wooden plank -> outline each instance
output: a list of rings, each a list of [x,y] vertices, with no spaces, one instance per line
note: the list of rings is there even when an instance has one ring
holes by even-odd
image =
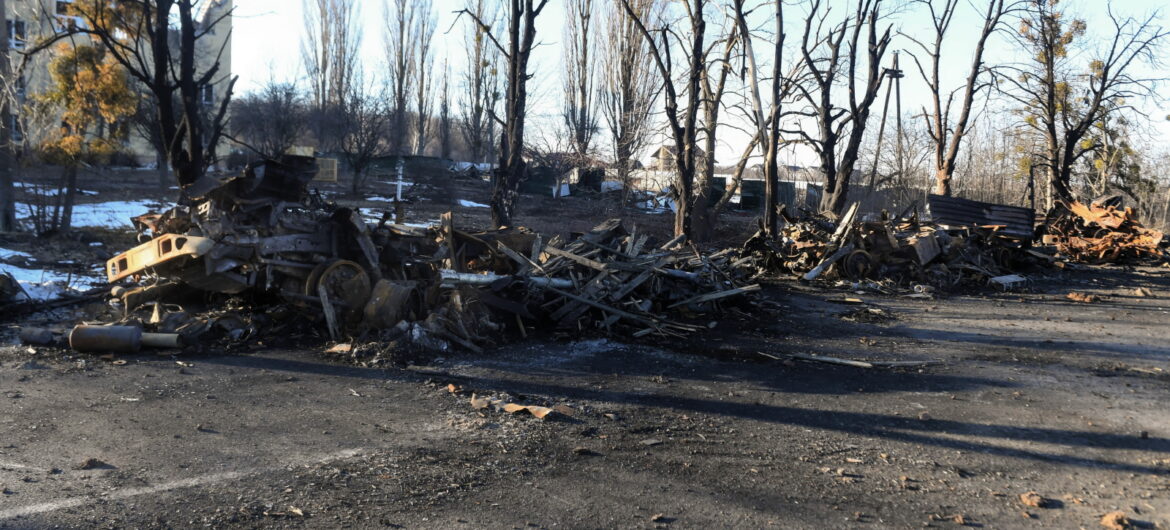
[[[639,286],[652,277],[656,269],[664,265],[667,260],[663,257],[650,268],[645,270],[639,274],[620,288],[609,297],[611,301],[618,302],[623,299]]]
[[[482,354],[483,352],[482,348],[444,329],[436,329],[434,330],[428,330],[434,334],[453,342],[477,354]]]
[[[455,236],[454,232],[452,212],[449,211],[442,214],[440,218],[441,222],[441,231],[445,240],[444,243],[448,250],[449,268],[457,272],[464,272],[463,264],[455,246]]]
[[[637,227],[635,224],[630,233],[626,238],[624,251],[628,254],[633,256],[637,256],[637,252],[633,252],[635,244],[638,238]]]
[[[611,239],[616,234],[625,232],[620,219],[615,218],[604,221],[593,228],[589,233],[583,235],[578,239],[581,241],[593,243]]]
[[[603,282],[609,275],[609,271],[602,271],[595,276],[580,289],[577,290],[582,295],[592,299],[602,290]],[[583,309],[588,307],[575,302],[567,304],[549,316],[554,320],[563,320],[567,317],[573,317],[573,313],[579,308]]]
[[[543,252],[543,248],[544,248],[542,236],[538,233],[533,241],[532,248],[530,256],[530,260],[535,263],[539,263]]]
[[[835,252],[803,276],[804,281],[811,281],[815,279],[824,272],[827,268],[853,250],[854,250],[854,245],[849,243]]]
[[[640,235],[637,240],[632,243],[632,246],[628,252],[628,254],[635,256],[639,256],[643,247],[648,240],[650,235]]]
[[[936,365],[943,364],[943,361],[937,360],[926,360],[922,361],[874,361],[869,363],[877,367],[916,367]]]
[[[565,297],[591,306],[621,317],[653,327],[658,329],[660,322],[656,319],[637,315],[623,311],[602,303],[587,299],[553,287],[548,287],[549,291]]]
[[[868,362],[852,360],[826,356],[799,354],[791,354],[791,357],[798,359],[824,363],[864,368],[873,368],[874,364]]]
[[[695,303],[702,303],[753,292],[759,291],[761,287],[757,284],[753,284],[748,286],[721,291],[713,293],[709,293],[693,297],[668,306],[668,308],[672,308]]]
[[[547,253],[554,256],[563,258],[588,267],[601,271],[606,271],[606,265],[583,256],[549,246],[545,251]]]
[[[681,234],[663,244],[660,248],[660,250],[666,250],[670,249],[686,240],[686,235]]]
[[[535,320],[537,318],[530,313],[525,305],[507,299],[499,296],[494,293],[489,289],[481,289],[478,295],[480,300],[486,305],[515,314],[518,318],[521,317]]]
[[[836,230],[830,240],[830,245],[833,246],[839,245],[845,238],[851,230],[859,207],[859,202],[854,202],[847,211],[845,215],[841,217],[840,221]]]
[[[332,340],[339,340],[340,336],[340,329],[337,320],[337,316],[335,312],[326,288],[325,283],[320,283],[317,287],[318,294],[329,333]]]
[[[620,250],[595,242],[588,240],[582,240],[583,242],[600,250],[606,251],[618,256],[629,259],[635,259],[635,256],[632,256],[620,251]]]
[[[496,241],[498,250],[521,266],[521,269],[517,271],[517,275],[525,275],[529,270],[534,269],[541,273],[544,273],[543,268],[538,264],[530,260],[526,257],[518,253],[510,248],[501,241]]]

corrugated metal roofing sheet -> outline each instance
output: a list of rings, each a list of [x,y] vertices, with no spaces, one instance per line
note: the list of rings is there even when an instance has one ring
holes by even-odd
[[[930,194],[927,202],[929,215],[936,224],[948,226],[972,226],[1001,225],[1005,227],[1002,232],[1011,236],[1027,239],[1031,239],[1034,234],[1034,214],[1031,209]]]

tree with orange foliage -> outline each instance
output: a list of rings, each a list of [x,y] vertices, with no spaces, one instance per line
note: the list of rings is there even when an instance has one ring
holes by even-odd
[[[35,97],[36,102],[60,124],[51,128],[38,148],[46,162],[63,166],[63,175],[57,196],[64,200],[56,206],[49,228],[66,231],[70,228],[72,210],[75,198],[78,168],[82,165],[106,163],[121,147],[127,135],[127,120],[137,109],[137,97],[130,87],[129,79],[123,67],[101,48],[93,45],[61,43],[57,48],[57,52],[49,67],[52,82],[48,91]]]
[[[996,78],[1004,94],[1017,104],[1016,112],[1022,117],[1023,125],[1043,141],[1043,147],[1036,159],[1047,176],[1046,210],[1051,210],[1057,200],[1066,203],[1076,199],[1077,193],[1072,181],[1073,170],[1081,159],[1092,157],[1101,147],[1090,135],[1093,127],[1114,115],[1140,111],[1133,107],[1135,100],[1156,96],[1156,87],[1163,79],[1148,77],[1138,69],[1143,65],[1157,70],[1158,56],[1170,35],[1170,31],[1157,24],[1157,13],[1141,18],[1121,16],[1107,9],[1108,20],[1101,23],[1103,38],[1094,49],[1083,50],[1086,23],[1065,13],[1060,0],[1028,0],[1015,39],[1018,47],[1028,58],[1019,64],[1006,65]]]

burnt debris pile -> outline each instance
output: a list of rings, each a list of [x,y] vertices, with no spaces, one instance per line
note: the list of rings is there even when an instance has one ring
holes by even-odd
[[[760,274],[790,274],[809,280],[833,278],[852,281],[885,280],[900,284],[923,284],[941,288],[951,288],[963,285],[986,285],[989,281],[1025,269],[1039,259],[1028,249],[1032,231],[1030,210],[946,197],[931,196],[927,206],[931,221],[922,220],[917,207],[913,206],[895,217],[884,211],[875,219],[859,220],[858,205],[854,204],[840,218],[808,213],[796,218],[787,217],[778,237],[769,239],[762,230],[747,241],[740,252]]]
[[[456,347],[472,350],[541,332],[679,336],[706,328],[725,302],[759,289],[744,282],[732,250],[707,255],[679,239],[661,242],[612,220],[569,239],[549,238],[521,228],[468,232],[455,227],[449,212],[437,226],[394,224],[388,215],[369,223],[359,210],[337,206],[306,190],[316,170],[313,158],[287,157],[251,165],[239,175],[224,178],[206,177],[185,190],[185,203],[162,213],[133,218],[142,244],[107,261],[113,304],[121,309],[119,318],[109,324],[134,327],[149,334],[175,335],[173,342],[189,349],[327,338],[354,344],[345,351],[364,350],[356,345],[376,343],[379,350],[415,347],[438,351]],[[137,351],[144,342],[133,333],[114,329],[113,340],[100,343],[106,351]],[[87,328],[75,337],[81,346],[97,332]]]

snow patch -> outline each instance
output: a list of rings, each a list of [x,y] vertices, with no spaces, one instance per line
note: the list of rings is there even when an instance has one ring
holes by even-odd
[[[466,200],[461,199],[457,202],[459,202],[460,206],[464,207],[475,208],[488,208],[488,205]]]
[[[88,204],[79,204],[74,206],[71,223],[73,227],[100,227],[116,229],[133,228],[130,218],[141,215],[150,211],[160,211],[168,207],[156,201],[148,200],[138,200],[136,201],[116,201]],[[17,208],[23,208],[31,218],[32,205],[20,203]]]
[[[55,271],[40,269],[29,269],[7,265],[0,265],[0,272],[11,274],[21,286],[31,300],[52,300],[68,294],[82,292],[106,283],[103,279],[94,276],[63,273]],[[23,295],[17,296],[24,299]]]
[[[6,260],[14,258],[18,258],[31,259],[31,255],[25,252],[13,250],[2,248],[0,248],[0,260]]]
[[[427,229],[441,224],[440,219],[428,220],[430,221],[418,222],[388,223],[406,227]],[[377,215],[373,215],[369,213],[363,213],[363,217],[367,224],[376,225],[381,222],[382,219],[381,214]]]
[[[56,196],[62,191],[55,187],[22,182],[13,182],[14,187],[29,190],[30,192],[52,197]],[[86,196],[84,195],[93,196],[99,195],[97,191],[78,189],[77,191],[77,195]]]
[[[648,213],[655,214],[659,214],[671,212],[675,210],[675,206],[673,201],[669,199],[666,199],[661,202],[657,200],[652,200],[640,202],[637,206]]]

